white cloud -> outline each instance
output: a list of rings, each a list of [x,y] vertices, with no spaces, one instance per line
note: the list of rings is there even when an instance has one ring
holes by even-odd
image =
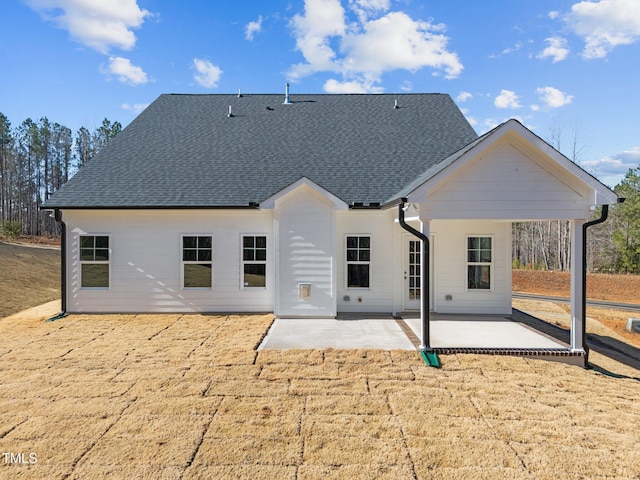
[[[512,119],[519,121],[523,125],[531,130],[535,130],[534,126],[527,123],[521,116],[514,115],[509,117],[499,118],[486,118],[481,122],[477,125],[479,133],[483,134]]]
[[[569,49],[567,46],[567,40],[561,37],[549,37],[544,40],[549,44],[544,50],[537,55],[537,58],[541,59],[552,58],[552,63],[556,63],[566,59],[569,53]]]
[[[433,26],[427,22],[414,20],[403,12],[391,12],[379,19],[364,23],[362,32],[350,33],[343,38],[342,49],[347,52],[342,64],[345,71],[366,72],[380,74],[386,71],[401,69],[416,71],[426,66],[439,70],[444,70],[446,78],[454,78],[460,75],[463,68],[456,54],[446,50],[448,39],[445,35],[432,33]],[[437,25],[436,31],[442,27]]]
[[[537,88],[536,92],[539,96],[541,101],[548,107],[553,108],[558,108],[566,105],[570,103],[575,96],[567,95],[563,92],[553,87],[548,86],[546,87]]]
[[[349,6],[358,16],[361,22],[365,22],[370,16],[390,10],[390,0],[349,0]]]
[[[131,111],[134,113],[138,114],[142,112],[150,104],[146,103],[142,104],[141,103],[133,104],[124,103],[120,105],[122,109],[127,111]]]
[[[390,6],[390,0],[349,0],[350,7],[355,9],[360,8],[365,10],[374,12],[379,11],[385,11],[389,10]]]
[[[223,72],[218,66],[214,65],[208,60],[193,58],[193,67],[196,71],[194,78],[199,85],[208,88],[216,88]]]
[[[125,50],[133,48],[136,42],[136,38],[132,30],[141,26],[147,16],[151,16],[150,12],[139,7],[136,0],[25,0],[28,6],[40,14],[43,19],[53,22],[60,28],[68,31],[72,39],[104,54],[108,54],[110,48],[114,47]]]
[[[512,47],[508,47],[503,50],[500,54],[493,54],[489,55],[489,58],[496,59],[509,54],[517,51],[521,49],[523,45],[522,43],[518,42]]]
[[[302,53],[306,62],[293,65],[288,74],[290,79],[295,80],[319,72],[330,72],[342,75],[342,84],[358,83],[362,86],[373,79],[378,83],[384,73],[395,70],[406,70],[415,72],[425,67],[430,67],[447,78],[454,78],[460,75],[463,67],[456,53],[447,50],[448,37],[443,35],[444,25],[413,19],[403,12],[387,12],[391,4],[390,0],[349,0],[350,12],[345,11],[340,0],[305,0],[304,14],[296,14],[291,23],[296,42],[296,48]],[[354,12],[358,18],[350,21]],[[378,14],[378,18],[371,17]]]
[[[249,41],[253,41],[254,35],[261,31],[263,18],[262,16],[259,16],[257,21],[253,21],[248,23],[245,28],[245,39]]]
[[[623,151],[612,156],[606,156],[600,159],[580,162],[581,166],[603,181],[608,180],[608,185],[614,185],[618,183],[630,169],[634,169],[640,167],[640,145],[627,150]]]
[[[497,97],[495,98],[494,103],[495,107],[501,109],[508,109],[506,108],[514,109],[521,108],[519,101],[519,97],[512,91],[503,89]]]
[[[599,1],[581,1],[572,5],[571,11],[563,17],[567,25],[574,33],[584,39],[585,45],[582,56],[587,59],[604,58],[615,46],[632,44],[640,40],[640,2],[636,0],[601,0]]]
[[[476,118],[469,115],[469,110],[465,108],[460,108],[461,111],[471,126],[475,126],[478,125],[478,121]]]
[[[306,0],[304,15],[295,14],[291,23],[296,39],[296,47],[303,55],[307,63],[294,65],[291,70],[290,76],[295,79],[320,71],[338,71],[337,65],[333,62],[336,55],[330,44],[330,38],[344,35],[346,30],[345,17],[345,12],[339,0]]]
[[[413,83],[409,81],[405,81],[400,85],[399,89],[405,92],[411,92],[413,89]]]
[[[101,67],[100,72],[107,75],[115,75],[120,82],[132,85],[137,85],[146,84],[148,81],[147,74],[143,71],[141,67],[133,65],[129,59],[121,57],[109,57],[109,63],[108,67]]]
[[[551,19],[555,19],[561,14],[557,11],[551,11],[548,13],[548,17]]]
[[[502,123],[503,123],[504,120],[497,119],[493,118],[485,118],[481,123],[477,124],[479,131],[480,134],[483,134],[493,129]]]
[[[470,92],[469,92],[464,91],[460,92],[456,98],[456,100],[458,103],[462,103],[474,97],[473,96]]]
[[[328,93],[338,94],[351,93],[383,93],[383,88],[374,85],[376,79],[367,79],[352,81],[343,81],[341,82],[334,79],[329,79],[324,85],[324,91]]]

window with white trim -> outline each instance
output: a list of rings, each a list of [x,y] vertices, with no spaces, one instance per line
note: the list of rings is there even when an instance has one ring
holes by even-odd
[[[213,247],[212,236],[200,235],[184,235],[182,238],[182,264],[183,288],[212,288],[213,254]]]
[[[109,288],[110,281],[109,268],[110,251],[109,246],[109,236],[103,235],[81,235],[79,239],[80,241],[80,271],[81,281],[80,283],[82,288]]]
[[[491,290],[492,261],[492,237],[470,236],[467,239],[467,286],[468,290]]]
[[[262,235],[242,235],[242,261],[243,287],[246,288],[266,287],[267,240],[267,237]]]
[[[370,288],[371,241],[370,236],[346,236],[346,254],[347,276],[347,288]]]

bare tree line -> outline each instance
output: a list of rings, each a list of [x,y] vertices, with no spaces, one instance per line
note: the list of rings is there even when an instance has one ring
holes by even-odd
[[[74,136],[69,128],[51,121],[45,117],[35,121],[29,118],[13,129],[9,119],[0,112],[0,227],[7,233],[23,235],[36,235],[57,236],[57,225],[47,212],[40,211],[40,207],[47,198],[56,191],[79,169],[104,147],[108,141],[120,132],[122,124],[104,119],[101,125],[92,132],[82,126]]]
[[[625,203],[610,207],[608,220],[589,229],[587,240],[587,267],[589,272],[610,273],[627,273],[640,274],[640,189],[630,191],[621,187],[622,183],[615,188],[616,193],[625,198]],[[512,260],[514,268],[570,271],[571,243],[570,221],[549,221],[521,222],[513,224]],[[627,177],[631,176],[637,179],[640,174],[640,167],[630,171]],[[592,218],[599,218],[602,210],[598,209],[593,213]]]
[[[637,168],[629,170],[623,180],[613,189],[620,197],[625,198],[625,203],[610,207],[608,220],[589,229],[587,241],[587,269],[592,272],[615,273],[640,273],[640,164]],[[571,226],[568,220],[521,222],[513,224],[512,258],[514,268],[526,268],[565,271],[570,270],[571,246]],[[547,142],[559,151],[566,151],[565,155],[574,162],[578,161],[584,148],[578,123],[572,124],[568,142],[565,128],[561,123],[555,123]],[[599,218],[602,210],[596,209],[592,214],[592,218]]]

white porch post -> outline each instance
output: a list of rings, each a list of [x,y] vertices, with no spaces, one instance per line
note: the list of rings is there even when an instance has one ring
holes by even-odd
[[[570,347],[572,351],[584,351],[583,338],[584,334],[582,320],[585,315],[583,302],[585,285],[583,283],[583,272],[586,267],[583,260],[583,230],[584,220],[572,220],[571,223],[572,234],[571,239],[571,318],[570,341]]]

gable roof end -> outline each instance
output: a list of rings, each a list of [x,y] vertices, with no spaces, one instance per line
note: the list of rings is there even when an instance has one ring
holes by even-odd
[[[348,204],[314,182],[305,177],[302,177],[297,181],[276,193],[259,204],[261,209],[274,209],[277,202],[296,190],[304,186],[308,187],[315,192],[329,200],[333,205],[336,210],[348,210]]]
[[[619,197],[609,188],[574,162],[569,159],[515,119],[510,119],[470,143],[441,162],[431,167],[405,188],[397,194],[397,198],[405,197],[414,202],[422,191],[439,182],[443,175],[449,174],[467,160],[479,154],[509,134],[516,134],[535,147],[589,187],[594,192],[593,205],[616,204]]]

